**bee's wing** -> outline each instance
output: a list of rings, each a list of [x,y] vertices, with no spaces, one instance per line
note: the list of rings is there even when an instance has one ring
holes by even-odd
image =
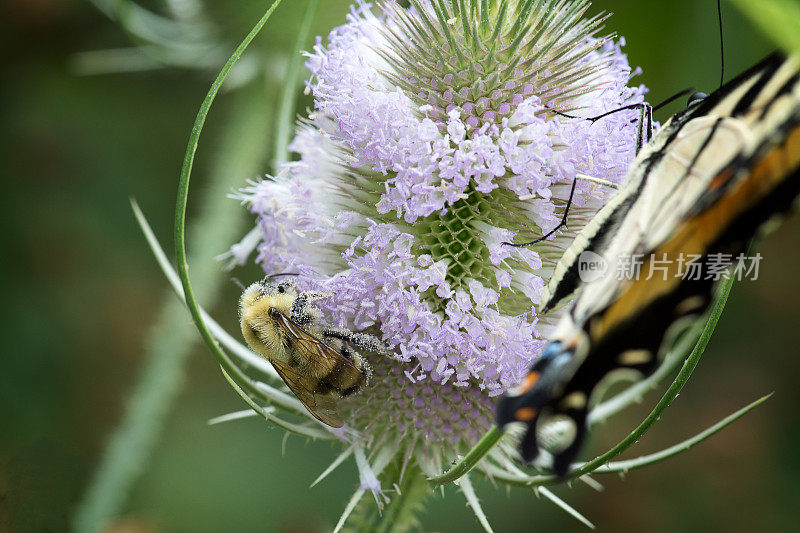
[[[323,422],[334,427],[340,427],[344,424],[337,412],[335,399],[327,394],[315,393],[320,378],[334,373],[341,374],[347,370],[360,373],[354,363],[316,337],[306,331],[281,312],[273,309],[271,315],[284,331],[291,342],[295,352],[302,360],[303,371],[297,370],[285,363],[271,361],[287,385],[313,415]]]
[[[338,351],[332,348],[320,339],[309,333],[281,312],[273,309],[271,312],[272,316],[284,331],[291,342],[296,354],[302,358],[301,364],[307,367],[311,374],[318,377],[325,376],[336,370],[341,365],[348,368],[337,371],[348,370],[359,371],[353,362],[345,357]]]
[[[317,384],[314,378],[300,373],[288,365],[277,360],[270,360],[273,366],[284,382],[315,418],[332,427],[339,428],[343,426],[343,421],[338,414],[335,397],[327,395],[315,394],[313,390]]]
[[[324,376],[330,373],[339,363],[355,367],[353,363],[319,339],[306,331],[284,314],[273,308],[270,313],[275,322],[282,328],[291,342],[295,352],[302,358],[301,365],[306,366],[313,376]]]

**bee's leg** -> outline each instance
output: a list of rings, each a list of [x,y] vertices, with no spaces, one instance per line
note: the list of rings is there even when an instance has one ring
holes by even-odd
[[[371,368],[367,362],[356,352],[342,343],[341,354],[348,360],[355,363],[360,371],[368,382],[372,374]],[[338,392],[341,397],[347,397],[359,391],[362,386],[358,384],[354,384],[350,386],[339,388]]]
[[[328,298],[333,296],[334,294],[330,292],[319,291],[315,291],[304,291],[301,295],[306,297],[308,301],[313,301]]]
[[[358,348],[377,353],[388,353],[389,351],[385,344],[373,335],[350,331],[344,328],[340,328],[328,326],[323,329],[322,334],[326,337],[331,337],[352,343]]]
[[[307,291],[299,295],[294,301],[290,310],[290,319],[294,322],[301,326],[305,326],[320,319],[321,315],[320,311],[310,303],[314,298],[309,297]]]
[[[339,350],[342,355],[342,356],[351,361],[354,361],[355,355],[356,357],[356,352],[353,350],[347,345],[343,343],[342,342],[341,346],[340,350]]]

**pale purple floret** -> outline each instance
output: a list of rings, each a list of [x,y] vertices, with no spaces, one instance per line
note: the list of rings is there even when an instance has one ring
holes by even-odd
[[[615,113],[595,123],[546,114],[553,102],[543,102],[524,84],[504,102],[478,116],[475,110],[487,103],[478,101],[437,111],[436,105],[419,101],[385,75],[394,68],[377,52],[391,47],[380,25],[393,23],[361,1],[350,12],[346,23],[331,32],[325,45],[319,38],[305,64],[312,74],[307,86],[314,98],[314,116],[300,128],[291,148],[301,160],[287,165],[283,176],[251,185],[240,194],[260,220],[263,236],[257,260],[267,272],[300,272],[302,282],[335,294],[320,305],[331,320],[356,329],[377,327],[398,360],[410,363],[406,376],[414,382],[429,379],[458,386],[476,384],[493,396],[516,384],[543,346],[544,325],[534,311],[553,265],[552,246],[544,258],[538,249],[514,248],[502,244],[516,239],[516,232],[504,226],[503,205],[492,220],[470,222],[469,229],[483,243],[489,276],[451,278],[452,257],[431,255],[416,224],[447,216],[453,206],[469,195],[487,195],[502,191],[520,201],[523,224],[544,232],[555,227],[576,172],[620,183],[634,155],[636,111]],[[609,40],[582,58],[578,65],[603,65],[590,93],[571,98],[571,114],[588,117],[643,100],[644,87],[627,87],[632,74],[620,45]],[[574,204],[595,211],[608,192],[579,180]],[[513,302],[520,311],[505,315],[508,302]],[[563,250],[564,239],[553,241]],[[600,43],[591,36],[585,43]],[[508,226],[521,227],[518,219]]]
[[[435,122],[401,90],[387,82],[380,72],[389,66],[370,48],[381,46],[385,39],[375,30],[376,18],[362,6],[349,14],[348,23],[332,31],[325,48],[319,39],[306,65],[313,75],[309,85],[315,98],[315,108],[332,118],[337,127],[336,137],[352,150],[358,162],[389,178],[378,208],[382,214],[393,210],[407,222],[428,216],[457,200],[472,180],[480,193],[503,185],[521,196],[532,195],[547,197],[545,189],[557,182],[571,181],[576,171],[620,178],[632,158],[635,130],[629,113],[616,113],[595,124],[576,120],[546,120],[535,113],[544,109],[535,95],[528,96],[504,124],[484,124],[469,135],[457,109],[449,112],[445,135],[441,134]],[[627,88],[631,73],[618,44],[608,41],[601,50],[590,53],[585,62],[598,61],[602,54],[612,54],[613,60],[604,74],[604,89],[582,98],[580,116],[592,116],[628,104],[643,101],[644,88]],[[562,150],[553,148],[557,138],[566,147]],[[508,173],[512,177],[499,179]]]

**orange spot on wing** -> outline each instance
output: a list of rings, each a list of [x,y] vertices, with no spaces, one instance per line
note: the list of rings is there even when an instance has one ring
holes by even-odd
[[[538,372],[531,372],[526,375],[523,382],[520,386],[521,393],[525,393],[533,387],[538,380],[540,373]]]
[[[728,182],[734,176],[734,172],[732,170],[728,170],[719,174],[712,179],[709,184],[709,189],[716,189],[722,186]]]
[[[566,346],[567,351],[568,350],[574,350],[577,346],[580,339],[579,335],[576,335],[572,337],[572,338]]]
[[[527,422],[532,420],[538,415],[538,410],[531,407],[524,407],[519,409],[515,413],[515,418],[519,421]]]

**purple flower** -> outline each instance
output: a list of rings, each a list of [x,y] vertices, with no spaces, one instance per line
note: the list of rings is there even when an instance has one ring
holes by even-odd
[[[644,87],[628,87],[633,73],[617,42],[596,36],[602,18],[582,18],[588,2],[542,3],[523,16],[518,2],[504,2],[506,13],[493,9],[484,22],[471,7],[465,15],[454,1],[446,18],[429,1],[419,0],[406,10],[392,0],[375,5],[360,0],[351,9],[346,21],[307,52],[308,88],[314,99],[314,111],[302,122],[290,147],[300,159],[286,165],[279,175],[244,187],[238,196],[258,218],[261,236],[256,260],[267,273],[298,272],[300,284],[335,295],[319,303],[330,322],[379,335],[392,349],[394,355],[373,361],[375,385],[350,401],[349,425],[371,437],[373,446],[394,442],[406,464],[413,459],[425,473],[434,474],[456,454],[464,453],[491,424],[491,398],[517,383],[545,344],[544,335],[558,316],[538,316],[536,311],[541,293],[556,263],[576,232],[598,210],[610,191],[593,183],[578,180],[568,225],[549,239],[529,248],[510,247],[506,242],[532,240],[558,226],[576,174],[588,174],[619,184],[634,156],[637,111],[616,112],[597,122],[556,114],[589,117],[643,100]]]
[[[381,10],[361,1],[352,8],[346,24],[333,30],[324,45],[319,37],[307,61],[316,111],[301,127],[290,148],[301,156],[299,162],[287,164],[284,175],[244,188],[242,197],[259,217],[263,235],[257,260],[267,272],[306,271],[309,283],[337,293],[326,308],[342,325],[375,326],[397,350],[398,358],[422,363],[418,371],[439,382],[448,378],[437,370],[441,361],[462,386],[472,383],[494,396],[518,381],[542,344],[533,309],[552,266],[578,227],[600,206],[607,192],[590,183],[578,182],[570,225],[551,241],[529,249],[503,245],[516,237],[527,241],[557,226],[576,172],[619,182],[634,154],[635,112],[618,112],[596,123],[557,116],[551,110],[587,117],[643,100],[644,88],[628,88],[631,71],[618,43],[593,36],[596,19],[580,20],[539,42],[525,41],[511,54],[496,46],[494,59],[477,54],[480,61],[451,53],[446,36],[426,34],[426,41],[417,40],[411,20],[436,21],[428,2],[409,12],[388,1]],[[453,321],[445,311],[460,289],[473,295],[472,322]]]

